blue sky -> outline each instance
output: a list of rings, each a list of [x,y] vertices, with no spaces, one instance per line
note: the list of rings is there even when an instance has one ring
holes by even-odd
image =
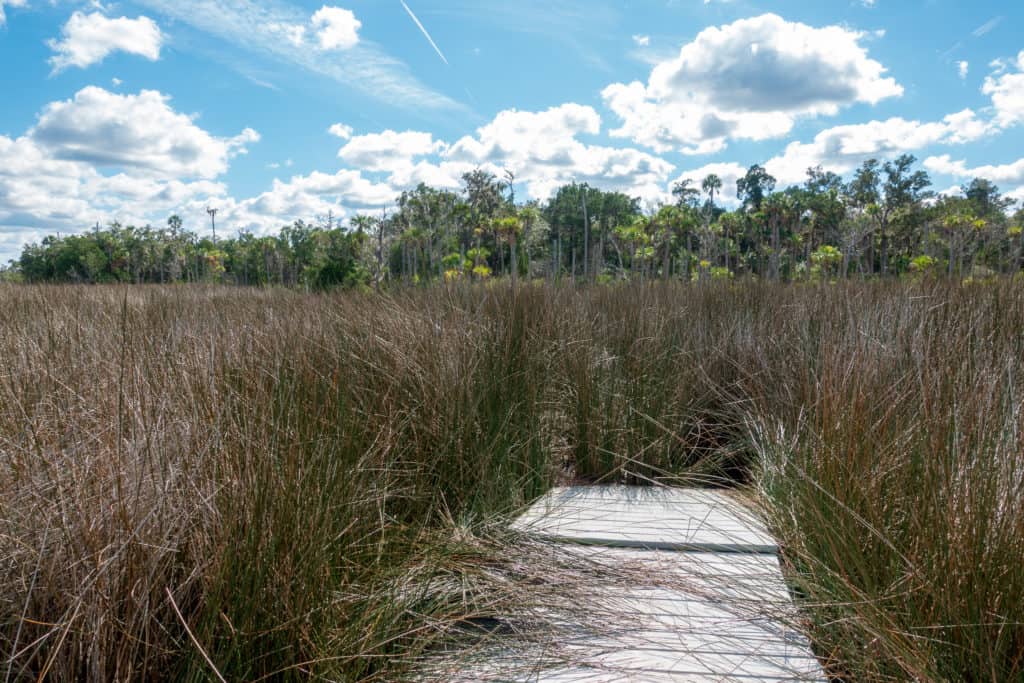
[[[1019,200],[1024,193],[1024,2],[935,0],[756,1],[746,0],[404,0],[273,1],[239,0],[0,0],[0,89],[0,263],[15,256],[23,244],[49,233],[82,231],[98,222],[162,223],[175,212],[193,229],[205,229],[207,206],[216,206],[227,230],[271,231],[294,219],[378,211],[416,182],[456,187],[462,173],[475,167],[515,172],[521,195],[543,199],[561,183],[577,180],[630,193],[655,207],[676,180],[717,171],[733,196],[736,176],[752,163],[764,163],[783,185],[799,182],[809,165],[846,174],[866,158],[916,154],[942,192],[983,174]]]

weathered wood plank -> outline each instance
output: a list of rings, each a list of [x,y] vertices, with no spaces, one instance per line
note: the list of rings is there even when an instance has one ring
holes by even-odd
[[[565,664],[533,671],[519,653],[504,660],[497,656],[461,672],[457,680],[562,682],[659,681],[824,681],[823,673],[804,636],[786,623],[796,616],[775,555],[760,554],[682,552],[587,546],[559,546],[557,551],[576,553],[594,576],[577,595],[577,609],[586,614],[576,627],[567,629],[557,646],[558,656]]]
[[[775,542],[759,520],[732,495],[725,492],[612,486],[558,488],[537,502],[513,524],[516,529],[549,542],[550,554],[558,556],[569,604],[552,608],[548,621],[537,632],[550,635],[528,641],[535,645],[509,646],[499,638],[470,654],[440,679],[464,681],[532,681],[547,683],[597,683],[632,681],[703,683],[709,681],[825,681],[825,675],[805,636],[792,625],[800,622],[782,575]],[[565,576],[566,567],[578,567],[577,576]]]
[[[776,553],[777,545],[758,519],[727,492],[647,487],[558,487],[531,506],[513,525],[516,529],[560,541],[603,546],[722,552]]]

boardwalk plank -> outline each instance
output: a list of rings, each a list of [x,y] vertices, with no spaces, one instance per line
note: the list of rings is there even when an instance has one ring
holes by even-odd
[[[704,683],[710,681],[826,681],[826,677],[805,636],[790,625],[799,621],[781,572],[776,543],[758,519],[731,494],[724,492],[613,486],[556,488],[514,522],[515,529],[548,542],[551,554],[578,566],[580,580],[572,582],[573,610],[551,614],[558,642],[539,643],[535,651],[502,647],[500,640],[457,667],[458,674],[444,679],[463,681],[532,681],[547,683],[598,683],[632,681]]]
[[[557,488],[537,502],[513,524],[516,529],[556,540],[593,545],[678,550],[701,550],[717,552],[777,553],[777,544],[756,517],[727,492],[647,487],[579,487]]]

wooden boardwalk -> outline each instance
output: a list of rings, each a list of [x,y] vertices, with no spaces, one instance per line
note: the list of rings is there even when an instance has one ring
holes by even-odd
[[[578,557],[588,579],[584,590],[570,585],[576,609],[566,618],[557,645],[558,657],[536,667],[524,666],[524,651],[505,654],[494,650],[448,680],[533,681],[555,683],[630,681],[675,682],[736,681],[822,681],[827,680],[804,635],[787,624],[795,622],[795,610],[782,576],[775,543],[758,519],[726,492],[630,487],[570,487],[555,489],[532,506],[514,525],[516,529],[551,543],[551,552]]]

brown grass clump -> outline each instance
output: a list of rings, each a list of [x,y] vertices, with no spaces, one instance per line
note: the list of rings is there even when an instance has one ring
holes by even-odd
[[[437,287],[384,294],[306,295],[288,291],[192,287],[0,287],[0,580],[0,672],[4,679],[393,680],[407,674],[422,655],[448,645],[464,626],[515,612],[538,595],[535,571],[512,561],[501,521],[558,480],[696,482],[755,490],[776,533],[810,633],[833,673],[849,680],[1024,680],[1024,289],[1010,282],[965,287],[923,282],[799,286],[650,284],[585,288],[526,286]]]

